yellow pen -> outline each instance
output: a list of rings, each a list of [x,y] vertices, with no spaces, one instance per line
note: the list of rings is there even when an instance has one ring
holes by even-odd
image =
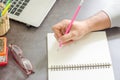
[[[4,16],[6,12],[7,12],[10,7],[11,3],[9,3],[4,9],[2,12],[1,16]]]

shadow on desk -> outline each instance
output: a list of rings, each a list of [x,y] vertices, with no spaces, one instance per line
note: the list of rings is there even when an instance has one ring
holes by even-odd
[[[113,65],[114,70],[115,80],[120,80],[120,75],[119,77],[120,73],[120,62],[119,64],[120,58],[120,26],[119,28],[117,27],[109,29],[106,30],[107,34],[108,41],[110,52]]]
[[[118,27],[113,27],[115,28],[108,29],[106,30],[108,39],[110,40],[120,38],[120,28]]]

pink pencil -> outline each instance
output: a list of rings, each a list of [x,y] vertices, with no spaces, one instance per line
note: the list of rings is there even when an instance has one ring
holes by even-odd
[[[65,34],[68,34],[71,28],[73,23],[75,20],[77,16],[79,11],[80,11],[81,5],[83,4],[84,0],[81,0],[81,1],[76,10],[73,16],[71,21],[66,30]],[[60,42],[59,46],[62,47],[62,43]]]

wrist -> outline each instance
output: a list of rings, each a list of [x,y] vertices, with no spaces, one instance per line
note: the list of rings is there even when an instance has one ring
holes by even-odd
[[[90,32],[93,31],[101,30],[105,29],[110,28],[111,25],[110,20],[108,16],[105,12],[102,11],[97,14],[85,20],[85,21],[88,26]]]

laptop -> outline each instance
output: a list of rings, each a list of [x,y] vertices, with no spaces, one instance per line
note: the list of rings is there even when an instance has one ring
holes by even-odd
[[[28,25],[34,26],[35,27],[39,27],[42,22],[45,18],[48,13],[56,1],[57,0],[11,0],[11,6],[9,10],[8,11],[8,12],[10,19],[16,20],[17,21],[22,22]],[[7,0],[0,0],[2,2],[5,4]]]

